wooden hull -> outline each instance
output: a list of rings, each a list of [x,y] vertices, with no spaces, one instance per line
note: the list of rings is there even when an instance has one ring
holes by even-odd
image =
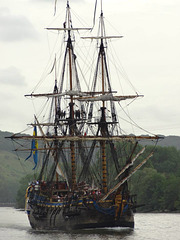
[[[40,230],[68,230],[92,228],[116,227],[125,227],[134,228],[134,218],[132,210],[128,209],[124,214],[117,219],[112,215],[107,214],[99,212],[95,209],[85,208],[86,209],[81,208],[77,208],[67,213],[64,208],[52,207],[38,207],[38,212],[36,205],[28,211],[28,217],[31,225],[33,229]]]

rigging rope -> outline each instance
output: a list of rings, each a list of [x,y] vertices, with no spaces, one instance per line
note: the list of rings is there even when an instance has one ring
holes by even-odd
[[[93,25],[92,30],[94,28],[95,24],[96,13],[97,5],[97,0],[95,0],[94,14],[93,21]]]
[[[27,175],[27,173],[26,169],[25,169],[23,164],[22,163],[20,158],[17,152],[16,150],[16,155],[23,170]],[[14,145],[15,140],[13,140],[12,143],[14,147],[15,150],[15,143]],[[22,146],[20,143],[16,142],[17,143]]]
[[[128,121],[122,118],[120,118],[127,122],[131,124],[144,131],[149,134],[154,135],[156,134],[152,133],[141,127],[131,118],[130,117],[126,112],[122,106],[121,105],[119,101],[118,103],[120,106],[122,110],[129,119],[131,122]]]

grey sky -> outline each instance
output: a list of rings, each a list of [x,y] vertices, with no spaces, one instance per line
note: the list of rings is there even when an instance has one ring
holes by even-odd
[[[0,8],[0,41],[8,42],[21,41],[28,39],[33,39],[37,38],[37,34],[33,26],[28,20],[25,16],[21,15],[13,15],[8,8]]]
[[[19,70],[14,67],[11,66],[6,69],[0,69],[0,84],[16,86],[22,86],[26,85],[25,82],[25,78],[21,73]]]
[[[107,21],[111,23],[112,28],[108,27],[106,30],[113,34],[115,28],[124,38],[114,44],[118,47],[118,56],[130,80],[138,91],[144,95],[144,98],[133,103],[129,109],[133,119],[142,127],[152,132],[167,135],[180,135],[180,110],[179,106],[180,98],[180,63],[179,59],[180,55],[180,4],[179,0],[150,0],[146,1],[142,0],[104,0],[104,14]],[[0,130],[17,132],[26,127],[26,123],[30,123],[33,116],[33,108],[31,102],[24,98],[24,94],[31,92],[32,89],[41,78],[49,57],[49,41],[45,28],[49,26],[64,13],[65,5],[65,0],[58,0],[57,5],[56,16],[54,16],[54,0],[47,1],[43,0],[36,1],[34,0],[6,0],[1,3],[0,8],[0,47],[1,51],[0,58],[0,102],[1,100],[0,110],[3,115],[0,121]],[[71,0],[71,9],[78,15],[90,26],[92,25],[94,6],[95,1],[89,0]],[[97,9],[97,20],[99,13],[99,9]]]

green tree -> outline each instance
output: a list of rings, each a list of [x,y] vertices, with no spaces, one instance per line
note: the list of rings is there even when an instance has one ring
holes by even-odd
[[[145,168],[142,170],[140,170],[137,174],[132,177],[131,184],[131,192],[135,194],[138,193],[137,198],[138,204],[143,204],[146,205],[140,209],[143,211],[150,211],[163,210],[164,206],[164,197],[165,179],[164,175],[157,172],[157,170],[150,168]]]
[[[178,174],[178,170],[180,167],[180,151],[178,150],[174,147],[157,147],[155,150],[152,160],[154,168],[159,172],[169,174],[169,173]]]
[[[166,182],[165,193],[164,195],[165,207],[166,210],[171,211],[180,210],[180,177],[176,177],[175,175],[171,174],[168,178],[167,176]]]

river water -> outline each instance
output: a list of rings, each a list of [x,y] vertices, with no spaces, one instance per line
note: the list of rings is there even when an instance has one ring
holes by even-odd
[[[152,214],[148,213],[144,214],[139,214],[139,213],[135,215],[135,226],[134,230],[129,229],[115,228],[116,229],[109,228],[97,230],[96,229],[79,231],[70,232],[70,233],[58,231],[56,232],[50,232],[36,231],[32,230],[30,226],[26,215],[24,211],[19,211],[13,208],[0,207],[0,240],[72,240],[110,240],[117,240],[121,239],[126,240],[180,240],[180,214]]]

